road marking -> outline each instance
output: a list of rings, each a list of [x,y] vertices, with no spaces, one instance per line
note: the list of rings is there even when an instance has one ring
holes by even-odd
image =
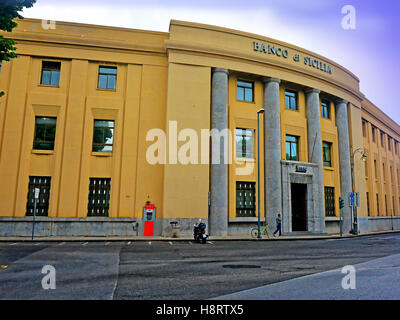
[[[192,245],[194,244],[190,241],[187,242]]]
[[[110,243],[111,242],[106,242],[105,245],[109,245]]]
[[[172,246],[173,244],[170,240],[169,244]]]
[[[151,242],[148,242],[149,245],[151,245]]]
[[[18,243],[16,242],[15,243],[11,243],[8,245],[16,245]]]
[[[66,244],[66,242],[62,242],[58,244],[60,246]]]
[[[40,245],[42,243],[40,242],[36,243],[33,245]]]
[[[84,246],[85,246],[89,243],[87,242],[86,242],[81,245]]]
[[[210,241],[206,242],[212,245],[214,244],[214,243]]]
[[[131,243],[131,241],[130,241],[126,244],[130,245]]]

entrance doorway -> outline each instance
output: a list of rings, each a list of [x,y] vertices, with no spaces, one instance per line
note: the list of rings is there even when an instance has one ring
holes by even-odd
[[[307,184],[303,184],[291,183],[291,197],[292,219],[292,231],[308,231],[307,224]]]

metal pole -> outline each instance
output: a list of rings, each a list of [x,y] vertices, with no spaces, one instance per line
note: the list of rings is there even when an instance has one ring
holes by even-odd
[[[342,208],[340,208],[340,237],[342,237]]]
[[[352,147],[351,149],[351,174],[352,186],[352,190],[353,202],[351,207],[352,217],[353,227],[352,231],[353,234],[357,234],[355,222],[355,205],[354,184],[354,155]]]
[[[35,218],[36,214],[36,204],[37,200],[35,196],[34,201],[34,213],[33,217],[32,232],[32,241],[34,237]]]
[[[261,204],[260,197],[260,154],[259,129],[259,117],[260,113],[258,111],[257,114],[257,152],[258,174],[258,239],[262,238],[261,237],[261,230],[260,211]]]

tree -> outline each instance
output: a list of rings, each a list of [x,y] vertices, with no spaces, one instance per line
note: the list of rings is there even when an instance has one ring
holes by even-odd
[[[24,8],[28,8],[32,7],[36,0],[0,0],[0,30],[8,32],[12,32],[12,31],[18,24],[13,20],[16,18],[24,19],[18,12],[22,11]],[[0,65],[4,61],[9,61],[17,56],[15,52],[16,48],[16,42],[11,39],[7,39],[2,35],[0,35]],[[0,97],[4,96],[4,92],[0,92]]]

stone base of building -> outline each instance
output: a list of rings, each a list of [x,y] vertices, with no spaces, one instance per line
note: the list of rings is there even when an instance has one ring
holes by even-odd
[[[396,230],[400,230],[400,217],[396,216],[398,217],[366,217],[358,218],[358,224],[359,232],[361,233],[365,233],[385,231]]]
[[[35,237],[62,236],[68,237],[85,236],[143,236],[144,232],[144,228],[143,219],[125,218],[64,218],[36,217],[35,228]],[[193,234],[193,225],[200,220],[197,218],[179,218],[177,219],[156,219],[154,226],[154,236],[159,236],[170,237],[174,235],[180,237],[191,237]],[[27,237],[32,235],[32,217],[0,217],[0,237],[12,237],[16,236]],[[400,230],[400,217],[369,217],[367,218],[359,218],[359,234],[383,231]],[[250,236],[250,230],[258,225],[256,218],[241,218],[230,219],[228,226],[228,235],[233,236],[238,235],[246,235]],[[326,234],[338,234],[340,231],[340,219],[334,217],[325,219],[326,229]],[[320,232],[303,232],[301,235],[320,235]],[[178,222],[179,229],[173,231],[171,222]],[[284,232],[284,235],[300,235],[298,232]],[[207,226],[207,233],[209,229],[208,219],[201,219]],[[274,231],[270,228],[270,234]]]
[[[39,237],[58,236],[116,236],[143,236],[144,232],[144,226],[143,219],[139,218],[103,218],[99,217],[87,218],[63,218],[41,217],[36,217],[35,224],[35,236]],[[0,217],[0,237],[15,236],[19,236],[23,237],[32,235],[32,227],[33,217]],[[198,218],[192,219],[156,219],[154,226],[154,236],[172,236],[172,226],[170,222],[178,222],[179,230],[175,229],[175,234],[182,236],[193,236],[193,225],[198,222]],[[208,228],[208,219],[201,219],[206,223]]]

